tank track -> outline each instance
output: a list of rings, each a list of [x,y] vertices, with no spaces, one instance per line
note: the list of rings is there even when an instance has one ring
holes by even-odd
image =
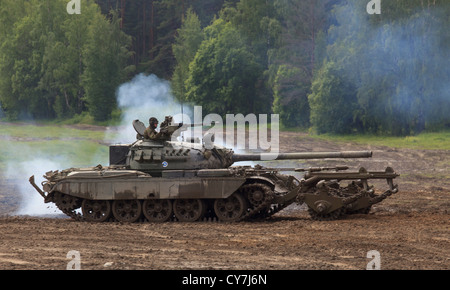
[[[368,214],[371,209],[372,205],[380,202],[395,192],[388,190],[382,194],[376,195],[370,190],[368,191],[362,188],[361,184],[350,184],[346,187],[341,187],[338,183],[330,182],[318,190],[315,188],[303,193],[299,192],[296,198],[290,202],[282,204],[273,202],[277,196],[272,187],[267,184],[261,183],[249,183],[242,186],[236,193],[245,199],[245,208],[242,213],[238,217],[227,220],[220,219],[216,214],[212,205],[215,200],[210,200],[208,204],[202,201],[206,205],[200,218],[190,221],[237,222],[259,220],[268,218],[279,212],[294,202],[301,204],[304,202],[304,194],[315,195],[321,190],[326,192],[327,196],[341,200],[344,206],[331,212],[321,213],[316,211],[308,205],[308,213],[313,220],[324,221],[336,220],[346,215],[353,214]],[[67,216],[77,221],[116,222],[120,222],[110,210],[105,220],[93,220],[78,211],[82,206],[83,200],[75,197],[56,192],[54,192],[49,200],[53,202]],[[369,199],[368,205],[362,208],[354,209],[353,205],[362,198]],[[130,222],[150,222],[141,211],[140,217]],[[164,221],[174,222],[180,221],[172,210],[171,216]],[[252,196],[256,192],[259,194]]]
[[[59,209],[66,215],[77,221],[85,221],[85,219],[82,214],[76,212],[77,209],[81,207],[81,205],[82,201],[78,198],[63,194],[64,193],[62,193],[57,192],[53,194],[53,198],[52,200],[58,208]]]
[[[263,199],[256,205],[249,202],[249,206],[245,210],[245,211],[240,217],[228,222],[237,222],[248,221],[267,218],[275,214],[290,204],[283,205],[277,204],[272,204],[275,197],[275,194],[270,186],[260,183],[251,183],[243,186],[238,192],[244,196],[247,196],[251,192],[257,190],[263,190]],[[76,211],[82,207],[83,200],[72,196],[57,192],[54,192],[51,200],[63,213],[74,220],[84,222],[91,222],[88,218],[81,213]],[[219,219],[215,214],[213,209],[205,214],[204,217],[200,218],[197,222],[205,221],[226,222]],[[112,213],[105,221],[106,222],[119,222]],[[143,214],[136,222],[150,222]],[[167,221],[175,222],[179,221],[172,212],[172,217]]]
[[[247,184],[242,187],[242,191],[248,196],[252,190],[258,190],[262,189],[264,193],[263,196],[264,199],[259,203],[255,203],[251,204],[253,208],[249,208],[247,212],[238,219],[238,221],[250,220],[257,217],[260,213],[265,211],[271,204],[274,198],[274,193],[270,187],[266,185],[257,183]]]

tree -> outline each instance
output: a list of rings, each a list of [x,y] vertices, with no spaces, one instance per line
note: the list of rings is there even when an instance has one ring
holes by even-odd
[[[15,48],[16,43],[15,38],[15,34],[17,30],[15,27],[16,23],[26,15],[29,10],[26,0],[5,0],[0,2],[0,25],[3,29],[0,29],[0,104],[7,117],[11,119],[16,119],[19,114],[21,105],[24,103],[19,100],[18,94],[13,92],[12,82],[11,77],[15,63],[14,55],[18,53]]]
[[[221,8],[226,0],[210,0],[206,1],[192,0],[135,0],[131,1],[119,0],[95,0],[101,8],[104,15],[108,15],[111,9],[120,9],[121,28],[124,32],[132,37],[132,42],[131,49],[135,52],[128,62],[135,65],[140,72],[155,74],[162,78],[169,79],[172,77],[176,64],[172,49],[177,31],[181,26],[187,11],[190,7],[198,16],[202,27],[209,25],[214,16]]]
[[[101,112],[105,109],[105,116],[109,115],[115,99],[114,91],[121,79],[125,66],[125,61],[129,56],[126,45],[129,40],[118,27],[118,17],[111,17],[115,23],[111,23],[101,15],[97,5],[89,1],[83,2],[83,13],[79,15],[69,15],[66,11],[67,0],[52,0],[40,1],[36,0],[11,2],[0,2],[0,21],[9,30],[0,32],[0,100],[7,115],[10,119],[25,118],[67,118],[86,110],[86,101],[90,102],[90,108],[95,114],[97,119],[105,119]],[[111,99],[101,104],[97,102],[106,95]],[[5,11],[9,9],[18,13],[13,18]],[[89,96],[84,95],[89,91]]]
[[[58,13],[52,19],[54,23],[53,27],[46,35],[46,43],[42,63],[42,72],[43,74],[39,83],[39,88],[46,91],[53,99],[53,109],[57,117],[61,119],[71,117],[76,114],[80,114],[85,109],[84,94],[84,89],[81,82],[81,77],[84,71],[83,60],[83,49],[88,40],[88,31],[95,14],[98,13],[96,4],[88,2],[83,4],[83,13],[74,17],[70,16],[65,13]],[[59,11],[64,8],[65,1],[60,1]]]
[[[450,123],[450,116],[442,109],[450,106],[448,95],[449,72],[450,62],[448,53],[450,49],[448,28],[449,20],[448,16],[450,5],[444,1],[392,1],[383,6],[383,15],[373,16],[365,13],[366,6],[358,0],[347,0],[336,6],[333,14],[338,25],[330,27],[328,35],[327,59],[337,65],[342,70],[342,77],[355,86],[358,111],[358,119],[366,132],[381,134],[406,135],[418,133],[425,129],[443,127]]]
[[[324,42],[325,38],[323,31],[327,28],[328,23],[326,15],[329,9],[329,0],[312,0],[302,1],[285,0],[281,1],[274,1],[273,5],[277,12],[277,18],[280,24],[278,40],[279,44],[269,52],[270,64],[268,68],[269,82],[273,90],[274,95],[273,110],[280,114],[280,119],[284,126],[291,127],[308,127],[310,111],[308,103],[308,97],[314,73],[318,66],[317,61],[321,62],[325,48]]]
[[[232,24],[221,19],[217,19],[213,24],[205,29],[206,38],[202,43],[194,59],[190,65],[190,75],[186,82],[187,100],[196,104],[203,105],[203,110],[207,113],[215,113],[223,115],[230,113],[234,114],[238,113],[249,114],[247,113],[267,112],[267,101],[261,98],[258,80],[262,72],[262,68],[256,61],[255,57],[251,52],[237,30],[232,25]]]
[[[311,123],[319,133],[334,133],[338,134],[351,133],[355,127],[356,121],[354,117],[357,110],[358,110],[355,87],[349,81],[344,78],[342,70],[335,63],[329,62],[321,68],[312,84],[312,93],[308,96],[311,109]]]
[[[1,86],[2,104],[9,118],[14,119],[20,117],[24,118],[41,117],[51,117],[51,107],[42,92],[38,89],[38,85],[41,75],[41,62],[44,49],[44,41],[41,37],[45,32],[45,26],[42,25],[41,9],[37,9],[36,1],[32,1],[29,5],[25,5],[26,10],[24,16],[16,19],[11,32],[4,39],[1,50],[2,55],[1,60],[2,82]]]
[[[268,67],[268,51],[271,49],[276,47],[279,41],[279,35],[281,31],[281,27],[277,19],[276,9],[274,9],[273,1],[249,0],[241,0],[236,4],[236,8],[231,14],[230,12],[227,16],[233,25],[240,33],[255,56],[259,64],[266,68]]]
[[[310,123],[310,112],[308,100],[308,95],[310,92],[310,83],[304,81],[307,77],[307,73],[296,67],[288,65],[280,65],[275,79],[273,89],[274,93],[273,112],[280,115],[280,119],[283,125],[287,127],[297,127],[308,128]]]
[[[181,28],[177,32],[177,36],[173,45],[173,53],[177,62],[172,79],[172,90],[177,99],[183,101],[185,100],[185,83],[189,74],[189,66],[195,56],[200,45],[204,38],[199,19],[193,10],[189,9],[187,12],[186,17]]]
[[[112,12],[112,18],[110,23],[103,15],[95,15],[89,31],[89,40],[84,50],[85,58],[84,57],[85,70],[83,76],[83,83],[86,93],[86,100],[88,104],[89,111],[96,121],[104,121],[109,119],[113,110],[116,106],[116,102],[115,91],[118,85],[124,81],[127,73],[126,62],[130,55],[128,48],[130,44],[130,37],[120,30],[120,21],[116,12]]]

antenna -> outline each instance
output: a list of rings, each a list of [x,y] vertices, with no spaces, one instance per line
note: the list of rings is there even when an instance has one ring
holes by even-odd
[[[181,110],[182,120],[181,124],[183,125],[184,123],[184,116],[183,112],[184,106],[182,100],[181,102]],[[180,137],[181,137],[181,141],[184,142],[184,132],[181,132]]]
[[[181,104],[181,108],[182,122],[180,123],[184,124],[184,119],[183,110],[184,106],[182,101]]]

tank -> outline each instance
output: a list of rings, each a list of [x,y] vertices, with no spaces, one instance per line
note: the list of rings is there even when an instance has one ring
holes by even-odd
[[[29,180],[31,184],[44,199],[45,203],[53,202],[65,214],[77,220],[96,222],[116,221],[123,222],[136,222],[140,221],[159,222],[173,221],[192,222],[203,220],[216,220],[230,222],[267,218],[293,203],[306,204],[311,218],[319,220],[333,220],[354,213],[368,213],[372,206],[398,191],[398,186],[392,182],[398,176],[390,166],[381,172],[371,172],[363,168],[350,172],[348,166],[301,168],[270,168],[259,165],[251,166],[234,166],[234,162],[245,161],[263,162],[269,159],[284,160],[347,158],[372,158],[372,151],[320,152],[281,153],[276,156],[261,154],[237,154],[233,150],[210,142],[206,143],[192,138],[184,141],[174,141],[174,136],[188,126],[181,124],[173,124],[170,115],[161,126],[160,135],[156,140],[144,139],[145,125],[136,119],[132,124],[137,133],[136,141],[130,144],[116,144],[110,146],[110,164],[106,167],[100,165],[88,168],[74,168],[47,172],[40,187],[36,185],[32,175]],[[382,193],[376,194],[374,188],[368,184],[369,179],[386,179],[389,188]],[[303,172],[303,178],[297,178],[284,172]]]

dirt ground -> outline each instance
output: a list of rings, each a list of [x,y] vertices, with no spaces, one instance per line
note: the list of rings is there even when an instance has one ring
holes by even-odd
[[[170,222],[161,224],[147,223],[126,224],[116,223],[99,224],[75,221],[70,219],[20,216],[14,214],[18,204],[11,181],[4,179],[0,180],[0,269],[65,269],[74,257],[67,254],[71,251],[79,251],[81,269],[99,269],[198,270],[219,269],[223,270],[366,269],[368,264],[375,263],[382,269],[450,269],[450,151],[398,149],[322,141],[298,133],[286,132],[280,134],[281,152],[353,150],[373,150],[372,159],[311,161],[294,164],[300,167],[345,164],[356,170],[362,165],[370,170],[383,170],[390,165],[401,175],[396,181],[399,185],[400,192],[373,207],[369,214],[353,215],[334,221],[313,221],[303,206],[293,204],[265,221],[231,223],[209,222],[186,223]],[[383,182],[375,185],[381,190],[387,185]],[[377,251],[379,257],[368,255],[370,251]]]

